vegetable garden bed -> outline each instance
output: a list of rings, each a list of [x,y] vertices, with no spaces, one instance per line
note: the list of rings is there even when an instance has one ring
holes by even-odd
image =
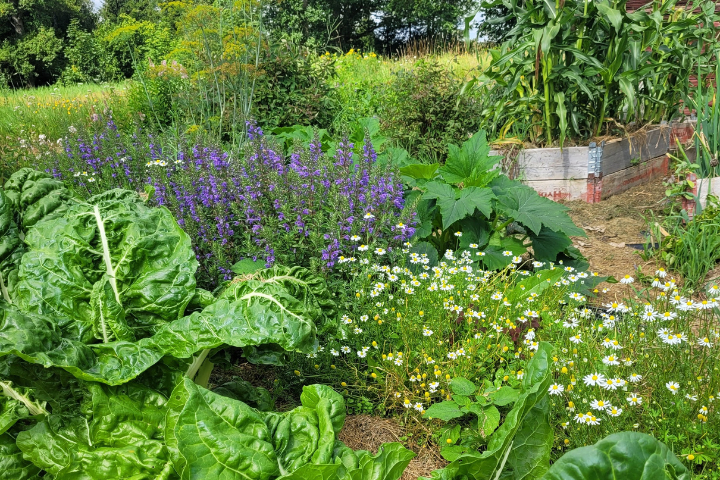
[[[634,133],[625,138],[617,138],[580,147],[527,149],[520,152],[508,173],[536,190],[540,195],[556,200],[580,200],[593,203],[666,175],[668,171],[668,152],[677,141],[684,142],[691,138],[694,130],[692,122],[668,124]]]

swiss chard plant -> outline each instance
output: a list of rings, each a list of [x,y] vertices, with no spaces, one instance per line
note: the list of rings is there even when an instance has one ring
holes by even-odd
[[[537,261],[582,260],[580,252],[573,247],[569,236],[585,236],[584,231],[575,225],[567,214],[568,208],[541,196],[533,189],[503,175],[497,164],[501,157],[491,155],[485,132],[481,130],[461,146],[450,145],[448,157],[444,165],[434,164],[411,164],[403,166],[400,171],[412,191],[406,202],[417,208],[417,220],[414,249],[421,253],[432,251],[443,253],[448,249],[467,248],[471,245],[481,250],[480,262],[488,269],[502,268],[510,264],[514,256],[523,255],[530,247]]]
[[[149,208],[133,191],[112,190],[85,200],[69,198],[22,231],[16,225],[28,216],[23,204],[3,202],[6,237],[25,237],[20,255],[9,255],[17,279],[14,289],[5,289],[0,309],[0,442],[2,478],[24,479],[50,475],[57,479],[82,478],[174,479],[218,475],[222,478],[279,478],[305,463],[328,464],[338,479],[396,479],[413,455],[398,445],[389,445],[377,456],[352,452],[335,442],[345,411],[342,397],[321,385],[303,395],[303,407],[285,414],[261,413],[239,400],[247,398],[267,408],[267,398],[243,385],[225,385],[215,394],[194,383],[209,355],[229,346],[248,348],[247,357],[266,361],[283,349],[309,353],[316,349],[315,324],[334,307],[322,280],[303,269],[274,267],[230,282],[216,297],[195,287],[196,262],[188,237],[165,207]],[[31,178],[44,174],[30,174],[16,182],[19,193],[32,189]],[[368,468],[377,476],[359,476],[351,472]]]
[[[637,432],[620,432],[608,436],[595,444],[570,451],[553,464],[542,478],[544,480],[578,480],[591,478],[601,480],[625,479],[630,480],[656,479],[661,480],[690,480],[691,474],[666,445],[649,435]]]

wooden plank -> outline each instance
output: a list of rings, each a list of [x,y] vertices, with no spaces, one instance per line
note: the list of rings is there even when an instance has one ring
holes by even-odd
[[[664,155],[669,148],[672,130],[671,126],[663,126],[643,134],[635,134],[629,138],[617,139],[605,144],[603,151],[602,170],[604,175],[608,175],[660,156]]]
[[[621,193],[635,186],[643,184],[660,177],[667,175],[668,169],[668,158],[666,154],[639,164],[613,173],[602,177],[602,189],[601,198],[604,199],[616,194]]]
[[[569,147],[562,149],[557,148],[527,149],[522,151],[518,158],[518,179],[531,181],[542,180],[587,179],[588,157],[588,147]]]
[[[547,180],[525,181],[523,183],[535,189],[540,195],[551,199],[555,201],[562,200],[585,200],[587,189],[587,179],[569,180],[571,179],[564,179],[560,180]]]

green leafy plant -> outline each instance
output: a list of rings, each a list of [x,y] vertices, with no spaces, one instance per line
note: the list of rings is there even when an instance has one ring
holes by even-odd
[[[687,480],[691,479],[691,474],[666,445],[651,436],[637,432],[620,432],[609,436],[593,445],[572,450],[559,459],[542,478],[546,480],[578,480],[590,478],[601,480],[611,480],[619,478],[630,480],[642,480],[646,479]]]
[[[720,103],[717,98],[720,72],[720,67],[717,63],[717,59],[720,54],[720,49],[714,52],[715,69],[708,72],[707,76],[703,78],[704,69],[705,65],[700,64],[697,87],[691,90],[685,100],[690,109],[695,111],[697,118],[696,130],[693,136],[695,150],[697,155],[696,162],[703,177],[708,178],[718,176],[720,157]],[[703,85],[704,81],[710,82],[707,86]],[[708,58],[703,55],[702,60]],[[711,84],[714,80],[715,85]]]
[[[302,269],[275,267],[230,281],[216,296],[195,288],[196,263],[189,239],[165,208],[150,208],[132,191],[112,190],[83,201],[69,198],[26,231],[26,248],[19,260],[16,288],[0,304],[0,448],[4,470],[28,479],[43,472],[56,478],[179,478],[214,475],[229,478],[279,478],[311,463],[339,480],[396,480],[414,455],[398,444],[387,445],[377,456],[349,450],[336,440],[347,409],[342,397],[324,385],[304,388],[301,407],[286,413],[273,413],[270,394],[237,380],[210,392],[192,380],[206,384],[212,365],[207,358],[227,346],[244,347],[246,359],[278,364],[285,348],[309,353],[316,350],[315,323],[334,306],[321,280]],[[15,217],[27,220],[35,201],[48,202],[49,193],[61,191],[54,182],[45,182],[49,187],[16,210],[3,192],[3,218],[8,224]],[[23,198],[40,182],[13,182]],[[25,171],[25,179],[50,180]],[[257,410],[238,399],[253,402]]]
[[[679,115],[677,106],[686,96],[690,87],[689,79],[697,64],[710,65],[716,40],[711,25],[718,19],[711,2],[700,1],[693,3],[695,8],[676,8],[677,2],[652,3],[633,12],[627,12],[626,1],[614,2],[569,1],[557,3],[537,1],[528,2],[495,0],[482,3],[485,9],[505,5],[518,23],[508,34],[507,41],[500,47],[491,51],[492,63],[481,75],[469,81],[465,91],[479,89],[487,95],[498,95],[500,100],[492,107],[488,106],[482,112],[482,125],[495,135],[505,131],[517,122],[531,126],[524,131],[527,141],[548,146],[558,144],[562,147],[566,138],[585,139],[622,125],[616,132],[624,133],[623,125],[634,124],[633,128],[674,118]]]
[[[578,260],[582,257],[572,246],[569,236],[585,236],[584,231],[573,224],[567,213],[568,208],[538,195],[533,189],[503,175],[497,167],[500,157],[489,155],[490,150],[484,131],[480,131],[459,147],[451,143],[447,160],[442,167],[438,164],[413,164],[402,167],[400,171],[413,191],[408,198],[408,203],[416,206],[418,223],[415,238],[421,242],[415,248],[428,244],[439,252],[474,245],[484,251],[479,260],[490,269],[502,268],[511,263],[514,256],[523,255],[530,246],[537,261],[555,261],[559,258]]]
[[[449,387],[455,392],[454,401],[439,403],[436,412],[453,411],[458,408],[460,415],[471,413],[477,417],[473,435],[467,435],[459,447],[445,447],[442,454],[453,461],[444,469],[433,472],[432,479],[446,479],[465,478],[475,480],[484,480],[502,474],[511,474],[518,478],[537,478],[548,469],[552,433],[548,420],[549,405],[547,399],[547,391],[552,379],[548,369],[552,346],[546,343],[541,343],[535,355],[528,364],[526,375],[523,379],[520,390],[488,388],[477,391],[477,387],[467,379],[455,378]],[[486,450],[481,453],[476,451],[476,436],[489,437]],[[514,405],[507,413],[501,426],[494,432],[501,420],[497,407],[510,404]],[[430,416],[432,411],[428,409],[425,415]],[[474,401],[469,397],[474,394]]]
[[[461,95],[462,81],[452,75],[450,71],[432,59],[420,59],[409,68],[401,68],[396,72],[395,77],[386,89],[385,100],[381,106],[380,116],[385,131],[412,155],[424,161],[437,161],[446,156],[449,143],[462,141],[479,128],[480,97],[469,95]]]

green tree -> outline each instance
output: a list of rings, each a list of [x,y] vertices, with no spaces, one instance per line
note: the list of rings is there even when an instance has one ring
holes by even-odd
[[[360,48],[391,51],[410,41],[441,36],[448,39],[459,37],[459,20],[475,8],[476,0],[339,0],[275,0],[266,7],[266,24],[274,35],[298,43],[317,48],[335,46],[345,50],[352,48]]]
[[[484,6],[480,11],[480,20],[476,23],[478,38],[481,41],[486,41],[491,43],[500,44],[506,40],[510,32],[517,24],[517,18],[505,5],[499,4],[500,5]]]
[[[89,29],[95,25],[95,18],[89,0],[0,0],[0,81],[14,87],[30,86],[53,83],[64,67],[65,60],[62,54],[63,42],[71,21],[77,20],[78,24]]]
[[[335,46],[345,50],[354,47],[374,47],[374,30],[378,25],[372,20],[372,14],[382,8],[382,0],[276,0],[269,3],[265,9],[266,26],[277,37],[288,40],[293,43],[324,50],[327,46]]]
[[[160,17],[161,10],[157,0],[104,0],[103,5],[99,13],[104,22],[117,23],[121,15],[126,15],[140,21],[157,21]]]
[[[432,0],[386,0],[381,13],[377,31],[378,41],[383,50],[388,51],[394,50],[400,46],[414,40],[442,38],[446,40],[452,40],[460,37],[459,25],[460,19],[471,11],[477,3],[473,0],[446,0],[442,1]]]

